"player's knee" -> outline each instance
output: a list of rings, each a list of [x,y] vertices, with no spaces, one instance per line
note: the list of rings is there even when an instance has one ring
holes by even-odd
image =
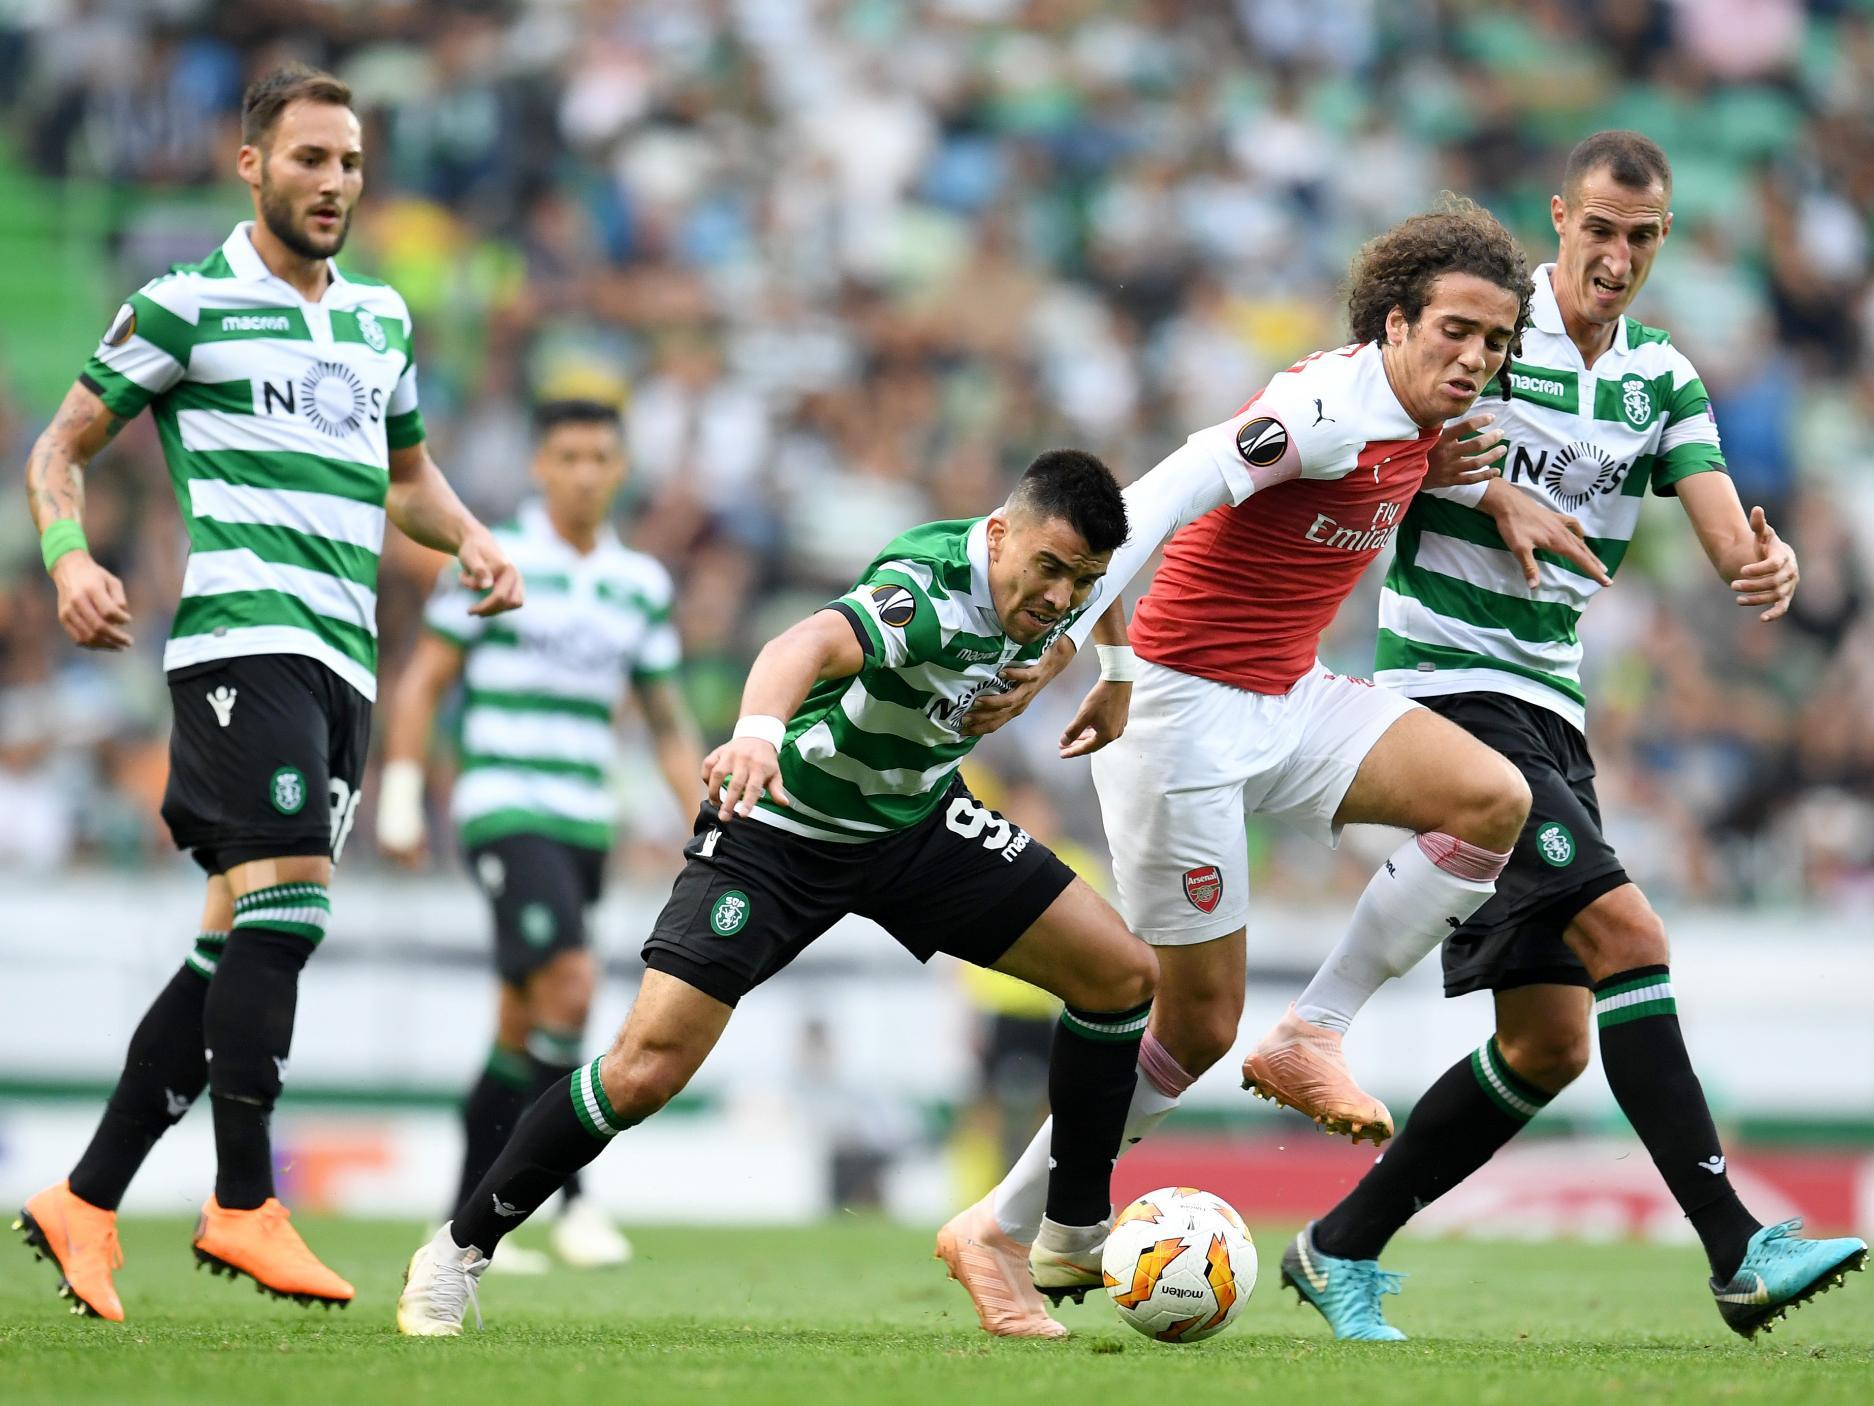
[[[1596,980],[1636,968],[1670,965],[1670,944],[1664,922],[1645,900],[1621,906],[1617,916],[1585,913],[1571,927],[1566,937]]]
[[[658,1112],[686,1086],[692,1065],[674,1050],[640,1048],[632,1051],[615,1050],[605,1056],[600,1065],[601,1084],[614,1110],[623,1118],[638,1122]]]
[[[1120,1010],[1135,1008],[1152,1000],[1158,987],[1159,971],[1156,956],[1149,945],[1135,938],[1124,944],[1122,953],[1112,965],[1114,969],[1108,979],[1105,1009]]]
[[[1551,1094],[1560,1092],[1584,1072],[1590,1060],[1590,1034],[1585,1025],[1517,1033],[1498,1031],[1498,1048],[1506,1062],[1522,1078]]]
[[[1460,839],[1500,852],[1511,850],[1521,832],[1533,799],[1527,782],[1509,761],[1491,752],[1489,764],[1475,768],[1464,777],[1451,821],[1443,828]]]
[[[1240,996],[1232,1002],[1222,991],[1213,998],[1195,1002],[1181,1002],[1178,1009],[1164,1008],[1157,1011],[1153,1027],[1155,1035],[1184,1069],[1195,1077],[1224,1058],[1235,1044],[1240,1026],[1242,1003]]]
[[[577,950],[560,953],[543,967],[528,984],[528,1006],[533,1025],[566,1030],[583,1030],[596,987],[596,966],[588,952]]]

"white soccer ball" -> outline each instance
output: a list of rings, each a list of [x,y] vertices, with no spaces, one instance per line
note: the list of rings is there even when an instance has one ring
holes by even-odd
[[[1215,1194],[1188,1187],[1168,1187],[1146,1194],[1120,1212],[1103,1251],[1104,1284],[1122,1319],[1136,1330],[1159,1341],[1185,1343],[1198,1341],[1222,1331],[1240,1312],[1257,1282],[1258,1258],[1252,1239],[1236,1210]]]

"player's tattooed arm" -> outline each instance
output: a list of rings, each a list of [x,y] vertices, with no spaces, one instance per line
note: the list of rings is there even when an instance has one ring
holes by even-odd
[[[93,390],[81,382],[71,387],[54,418],[30,451],[25,475],[30,511],[40,533],[59,521],[82,525],[85,498],[84,471],[90,460],[119,432],[126,420],[113,412]],[[130,646],[128,601],[121,582],[94,559],[87,548],[79,547],[58,555],[50,570],[58,595],[58,618],[71,640],[82,647],[117,650]]]
[[[39,532],[61,519],[82,522],[84,502],[84,471],[90,460],[114,438],[127,421],[109,409],[95,392],[82,383],[72,386],[47,429],[37,439],[28,457],[26,482],[31,514]]]

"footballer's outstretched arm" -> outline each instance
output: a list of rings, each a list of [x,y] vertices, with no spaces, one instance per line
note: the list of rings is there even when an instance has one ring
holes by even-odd
[[[778,753],[786,725],[816,682],[854,676],[864,667],[866,655],[855,626],[843,612],[830,608],[818,611],[765,644],[751,668],[742,699],[741,718],[730,740],[713,750],[703,761],[702,770],[708,798],[721,797],[719,820],[750,814],[764,790],[780,805],[790,804],[781,785]]]
[[[1766,606],[1759,619],[1771,622],[1786,613],[1797,588],[1800,571],[1794,550],[1775,533],[1761,507],[1754,507],[1746,518],[1734,484],[1727,472],[1701,472],[1679,479],[1673,487],[1711,563],[1736,594],[1737,604],[1744,607]]]
[[[31,515],[41,536],[46,565],[58,591],[58,618],[70,638],[82,647],[118,650],[131,645],[129,610],[121,582],[92,558],[82,532],[85,467],[127,423],[87,386],[79,382],[71,387],[49,427],[39,436],[29,455],[25,475]]]
[[[462,585],[486,593],[469,612],[477,616],[489,616],[520,607],[524,599],[524,586],[518,569],[509,562],[491,534],[462,503],[429,454],[423,441],[389,452],[389,484],[385,505],[386,517],[404,533],[422,545],[454,555],[459,561]]]

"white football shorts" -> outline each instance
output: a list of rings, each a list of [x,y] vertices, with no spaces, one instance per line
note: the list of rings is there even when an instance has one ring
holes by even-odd
[[[1155,946],[1189,945],[1213,940],[1247,926],[1248,862],[1244,833],[1246,813],[1270,815],[1333,848],[1340,836],[1332,820],[1368,751],[1397,719],[1420,705],[1401,693],[1315,666],[1284,695],[1257,694],[1141,660],[1126,732],[1092,757],[1092,770],[1112,859],[1120,911],[1136,934]]]

